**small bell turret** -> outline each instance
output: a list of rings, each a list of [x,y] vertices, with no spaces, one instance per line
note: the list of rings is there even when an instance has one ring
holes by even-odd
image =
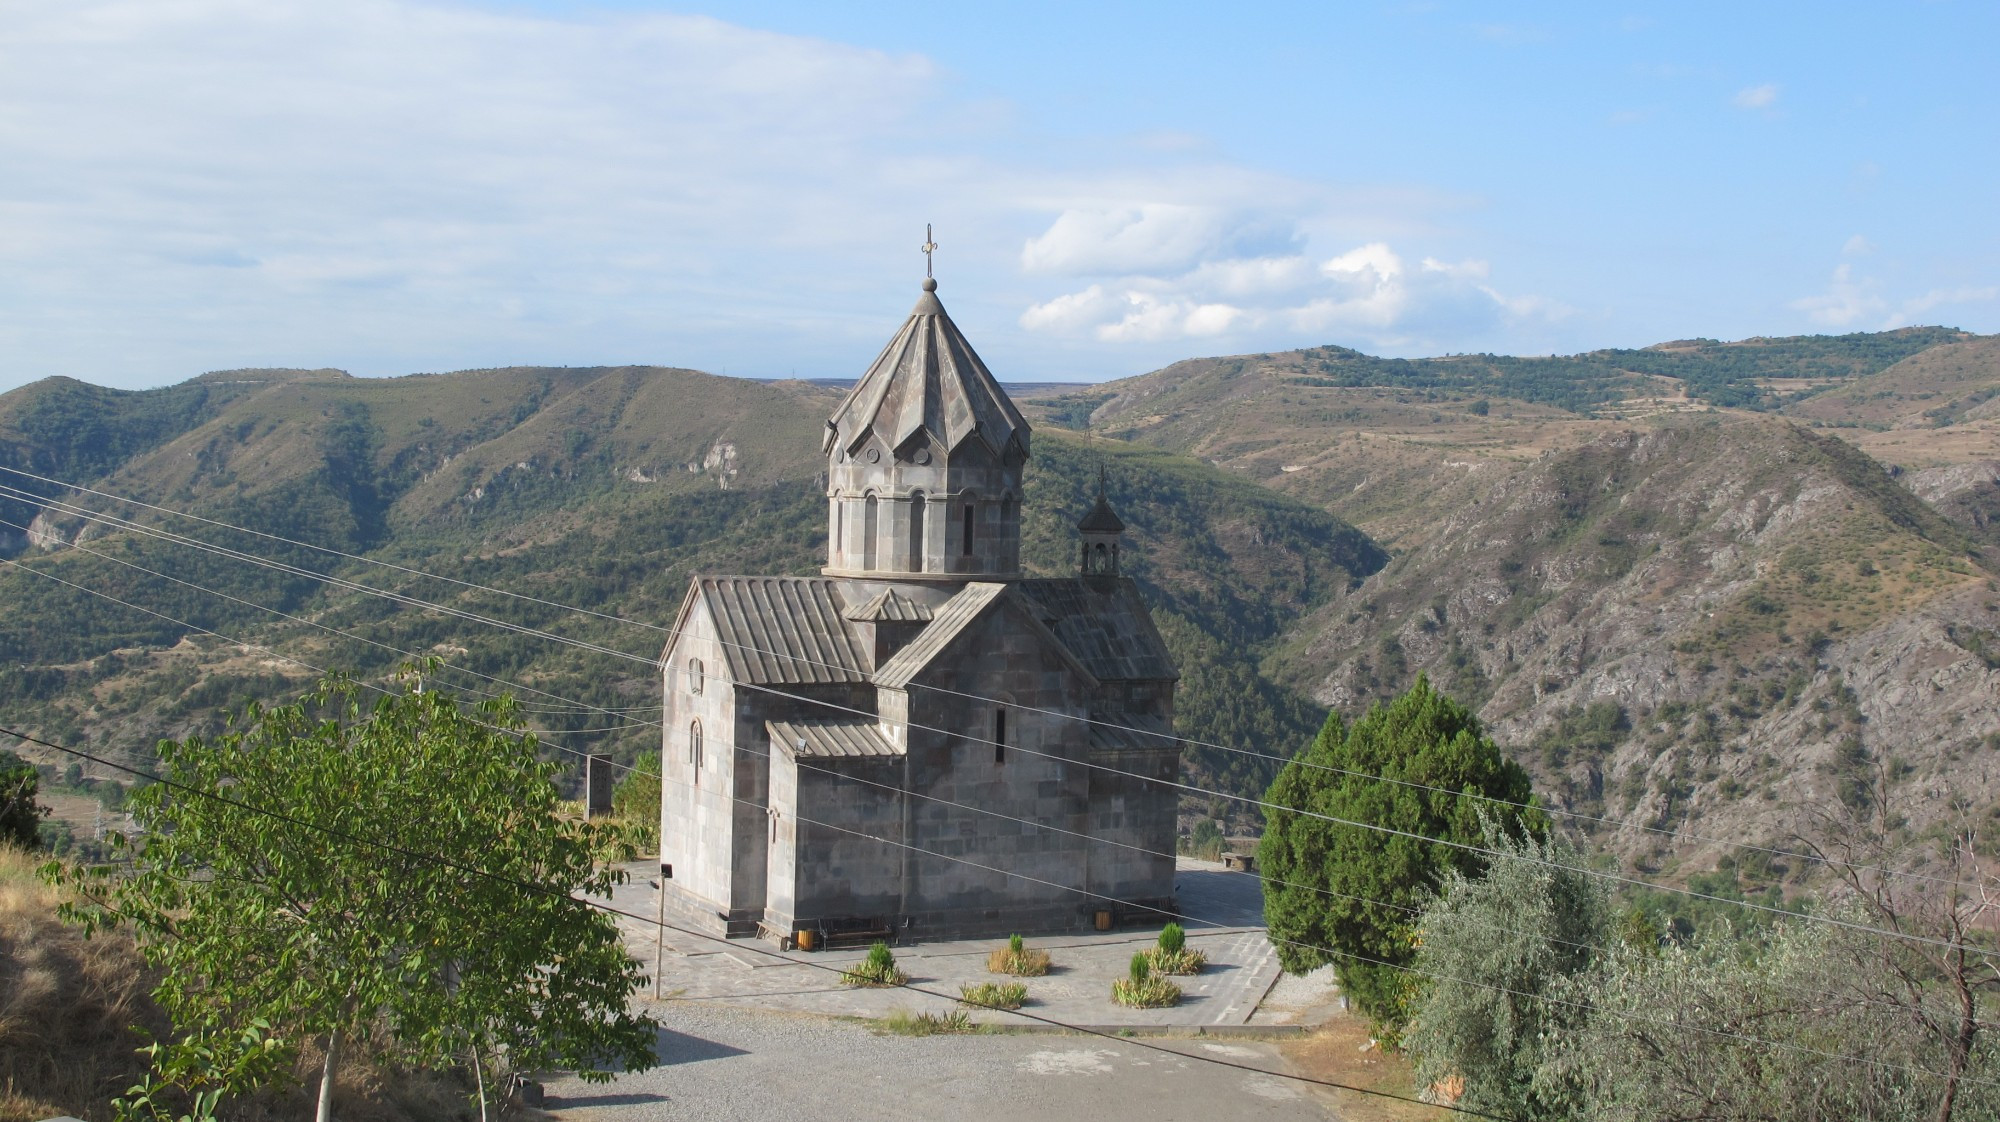
[[[1078,524],[1081,540],[1080,572],[1086,576],[1118,576],[1120,572],[1120,551],[1124,524],[1111,507],[1107,499],[1105,470],[1100,466],[1100,479],[1095,505]]]

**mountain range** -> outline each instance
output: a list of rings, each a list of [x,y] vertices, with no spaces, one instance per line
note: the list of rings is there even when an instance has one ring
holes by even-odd
[[[1037,426],[1023,549],[1034,572],[1064,572],[1101,468],[1131,533],[1130,562],[1184,671],[1179,708],[1191,783],[1254,796],[1332,707],[1350,715],[1422,673],[1473,706],[1550,802],[1629,868],[1678,877],[1729,867],[1749,891],[1800,871],[1742,859],[1741,845],[1784,847],[1829,810],[1910,805],[1900,827],[1917,834],[1968,808],[2000,807],[2000,378],[2000,338],[1916,327],[1862,335],[1674,343],[1573,356],[1382,359],[1335,347],[1197,360],[1098,387],[1019,387],[1016,398]],[[161,389],[125,393],[54,377],[0,396],[0,616],[0,719],[142,761],[155,738],[214,730],[221,706],[299,689],[315,666],[377,676],[417,653],[443,657],[465,690],[515,689],[552,742],[629,758],[656,743],[653,658],[691,572],[811,572],[821,563],[825,512],[818,432],[841,389],[819,381],[759,383],[670,368],[511,368],[369,380],[321,369],[221,371]],[[1192,797],[1183,819],[1255,828],[1243,803]],[[516,630],[479,626],[452,612],[502,618]]]

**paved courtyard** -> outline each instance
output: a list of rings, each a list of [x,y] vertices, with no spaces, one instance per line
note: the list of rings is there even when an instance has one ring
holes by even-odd
[[[911,987],[863,990],[840,985],[837,972],[862,959],[864,949],[781,953],[770,942],[715,939],[668,930],[657,944],[653,924],[621,919],[631,950],[650,966],[660,956],[660,998],[644,1002],[661,1020],[660,1067],[595,1086],[568,1077],[548,1084],[548,1109],[561,1119],[820,1120],[858,1118],[887,1122],[992,1116],[1034,1122],[1081,1118],[1327,1119],[1322,1091],[1280,1076],[1289,1068],[1270,1036],[1317,1024],[1336,1013],[1337,995],[1326,971],[1304,978],[1283,977],[1262,927],[1261,881],[1211,863],[1180,859],[1175,880],[1190,944],[1210,959],[1201,975],[1176,979],[1187,996],[1171,1010],[1132,1010],[1109,1000],[1111,982],[1125,975],[1131,954],[1154,943],[1158,927],[1030,939],[1053,956],[1051,974],[1025,980],[1030,997],[1023,1015],[975,1009],[973,1020],[1012,1030],[1001,1034],[898,1037],[867,1024],[896,1010],[945,1012],[956,1008],[960,985],[1001,979],[986,970],[986,958],[1002,939],[915,941],[895,948]],[[637,865],[613,900],[622,911],[652,916],[651,865]],[[1132,1035],[1116,1039],[1060,1031],[1047,1021]],[[1203,1062],[1214,1058],[1259,1071]]]
[[[1199,1061],[1197,1054],[1274,1071],[1287,1070],[1276,1046],[1266,1041],[1179,1039],[1116,1040],[1070,1035],[958,1035],[912,1038],[883,1035],[853,1021],[683,1001],[662,1009],[661,1066],[602,1085],[566,1079],[549,1084],[547,1109],[564,1122],[654,1122],[668,1119],[707,1122],[943,1122],[960,1119],[1005,1119],[1011,1122],[1206,1120],[1213,1122],[1305,1122],[1336,1117],[1313,1087],[1278,1077]]]
[[[1183,858],[1177,864],[1176,883],[1190,946],[1207,954],[1209,966],[1199,975],[1174,979],[1186,995],[1177,1007],[1152,1010],[1127,1009],[1110,1001],[1111,982],[1125,976],[1132,953],[1154,944],[1159,927],[1030,939],[1030,944],[1050,951],[1054,965],[1048,976],[1024,979],[1030,998],[1021,1015],[989,1010],[970,1010],[975,1021],[1022,1026],[1049,1022],[1118,1028],[1203,1028],[1296,1023],[1297,1018],[1256,1016],[1281,974],[1262,926],[1261,882],[1254,876],[1224,870],[1220,865]],[[659,957],[661,997],[668,1001],[699,1001],[770,1010],[880,1019],[894,1010],[945,1012],[956,1008],[961,985],[1008,979],[986,971],[987,954],[1003,944],[1001,939],[916,941],[896,947],[898,964],[911,979],[908,988],[874,989],[843,986],[836,972],[861,960],[865,949],[780,952],[768,941],[722,940],[667,930],[658,949],[653,924],[621,919],[632,951],[650,966]],[[639,865],[631,881],[619,889],[613,900],[625,912],[652,915],[656,899]],[[1313,1006],[1308,986],[1302,1005]],[[1325,991],[1320,1006],[1333,1000]]]

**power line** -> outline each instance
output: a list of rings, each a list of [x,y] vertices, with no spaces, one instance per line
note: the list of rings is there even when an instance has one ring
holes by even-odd
[[[1286,811],[1333,823],[1444,846],[1486,856],[1525,860],[1546,865],[1550,863],[1447,839],[1433,838],[1413,832],[1334,816],[1301,808],[1281,806],[1264,800],[1146,775],[1086,760],[1071,759],[1015,745],[1007,747],[1023,754],[1053,759],[1177,789],[1189,793],[1254,805],[1262,809]],[[1793,916],[1898,940],[1928,944],[1954,950],[1967,950],[1984,956],[1994,954],[1981,949],[1825,916],[1803,915],[1781,907],[1728,898],[1684,887],[1662,884],[1601,870],[1585,869],[1587,875],[1623,884],[1779,916]],[[433,608],[473,622],[484,622],[513,631],[533,634],[553,642],[571,644],[657,665],[651,661],[552,633],[496,620],[350,582],[328,577],[329,582],[354,591],[385,596],[402,603]],[[879,715],[862,709],[746,682],[735,682],[733,687],[768,693],[794,701],[855,715],[879,719]],[[910,722],[908,727],[960,738],[972,743],[996,745],[997,741],[951,730]],[[308,573],[303,570],[226,550],[247,563],[269,566],[292,572]],[[180,536],[138,527],[142,531],[172,540]],[[1123,726],[1114,726],[1154,736],[1162,736],[1156,731]],[[1392,783],[1397,781],[1355,772],[1359,776]],[[213,551],[213,547],[189,540],[190,544]],[[765,652],[780,657],[797,658],[780,652]],[[1882,870],[1893,875],[1896,871]]]
[[[288,620],[324,631],[337,637],[370,645],[413,660],[423,657],[409,651],[246,600],[81,546],[74,546],[84,552],[111,562],[227,600],[274,614]],[[45,571],[12,559],[0,558],[0,563],[24,570],[131,609],[153,615],[157,618],[231,642],[261,650],[281,658],[288,658],[268,648],[249,643],[152,610],[63,579]],[[581,704],[537,688],[439,661],[456,671],[500,685],[576,705]],[[657,727],[651,721],[641,721],[599,730],[564,730],[572,733],[601,732],[638,726]],[[297,663],[323,675],[327,672],[306,662]],[[486,691],[468,689],[472,693],[487,696],[500,696]],[[0,525],[19,527],[17,523],[0,519]],[[620,713],[610,710],[601,710],[606,716],[617,717]]]
[[[1295,763],[1302,767],[1461,798],[1469,798],[1521,810],[1533,810],[1562,817],[1661,836],[1723,845],[1828,867],[1831,863],[1820,854],[1728,840],[1571,810],[1519,802],[1477,792],[1453,790],[1238,746],[1178,737],[1180,742],[1284,764]],[[152,504],[14,468],[0,467],[8,472],[150,510],[402,572],[622,624],[672,634],[673,628],[561,603],[399,565]],[[25,501],[48,505],[78,517],[105,517],[136,532],[167,534],[28,491],[0,484],[0,491],[9,491]],[[1162,736],[1157,731],[1122,725],[1072,713],[1007,703],[1018,709],[1151,736]],[[1898,878],[1967,887],[1962,881],[1911,871],[1856,865],[1857,870]],[[773,651],[717,638],[718,644],[804,664],[840,669],[825,663],[788,652]],[[915,687],[995,704],[996,699],[936,685],[912,683]],[[399,596],[354,584],[352,588],[392,597]],[[209,548],[197,539],[187,539],[184,544]],[[433,604],[433,609],[458,614],[457,610]],[[560,637],[545,633],[546,638],[568,642]],[[316,576],[333,584],[338,578]],[[251,557],[228,551],[244,561]],[[311,570],[291,570],[301,574],[311,574]],[[610,649],[592,647],[604,654]]]
[[[1004,814],[1004,813],[940,798],[897,786],[876,783],[828,769],[801,764],[800,766],[851,781],[865,783],[896,792],[905,797],[914,797],[955,807],[960,809],[971,810],[995,816],[1021,824],[1034,826],[1038,828],[1076,836],[1095,843],[1116,845],[1150,855],[1173,858],[1177,855],[1168,852],[1148,850],[1106,838],[1097,838],[1051,825]],[[1254,874],[1261,883],[1273,883],[1292,888],[1317,892],[1331,897],[1379,906],[1412,914],[1420,913],[1421,909],[1370,898],[1352,896],[1316,886],[1300,885],[1290,882],[1280,881],[1261,874]],[[897,845],[947,860],[962,860],[953,857],[874,835],[852,830],[845,827],[808,818],[795,814],[794,818],[799,821],[887,844]],[[699,786],[684,780],[673,779],[665,775],[641,771],[637,768],[629,765],[614,765],[627,772],[656,779],[664,783],[671,782],[678,786],[696,790],[700,790]],[[130,608],[158,616],[171,622],[181,623],[185,626],[194,626],[117,598],[76,585],[71,586]],[[1294,940],[1273,940],[1286,942],[1302,948],[1336,956],[1358,957],[1348,953],[1325,947],[1300,943]],[[551,747],[559,751],[582,757],[588,758],[589,753],[550,740],[545,742]],[[1578,943],[1569,940],[1555,939],[1551,941],[1581,949],[1601,951],[1608,949],[1602,945]],[[279,658],[294,662],[323,674],[328,672],[265,647],[256,647]],[[519,736],[519,731],[475,720],[475,723],[492,730]],[[732,795],[728,798],[733,802],[754,807],[764,806],[754,800]],[[1133,902],[1093,893],[1085,893],[1099,898],[1136,907]],[[1179,916],[1195,922],[1219,927],[1225,926],[1195,916]],[[1531,934],[1489,924],[1489,929],[1517,935]],[[1055,887],[1076,891],[1083,891],[1060,885],[1055,882],[1041,881],[1037,878],[1027,877],[1032,880]],[[1898,1009],[1900,1011],[1904,1007],[1863,998],[1864,1002]],[[385,695],[390,692],[372,684],[360,683]],[[206,632],[226,641],[240,642],[220,633]],[[1005,870],[994,869],[990,871],[1000,872],[1004,875],[1026,876]],[[1395,964],[1383,962],[1382,965],[1400,969],[1405,969]],[[1521,859],[1517,854],[1501,854],[1511,859]],[[965,862],[983,868],[990,868],[974,862]],[[1555,867],[1567,867],[1548,862],[1541,862]],[[1811,917],[1792,913],[1797,918],[1813,918]],[[36,572],[41,575],[40,571],[30,568],[29,572]],[[65,584],[71,584],[58,578],[53,578]],[[26,568],[13,562],[6,563]],[[1467,982],[1466,984],[1480,985],[1480,983]],[[253,644],[242,644],[248,646],[257,646]],[[1586,871],[1579,868],[1574,871]],[[1836,995],[1825,995],[1831,997]]]
[[[610,903],[577,896],[538,883],[494,873],[436,854],[429,854],[339,830],[105,759],[95,754],[31,736],[0,725],[0,733],[159,783],[184,793],[234,806],[238,809],[358,844],[540,894],[555,896],[598,911],[699,938],[707,938],[700,932],[615,907]],[[1320,1078],[1270,1070],[1218,1057],[1183,1052],[1141,1040],[1013,1009],[1013,1015],[1066,1030],[1233,1069],[1452,1111],[1502,1122],[1520,1122],[1509,1117],[1451,1105],[1426,1103],[1421,1099]],[[790,957],[762,947],[746,945],[745,949],[787,962],[839,974],[847,973],[834,966]],[[954,996],[905,982],[898,987],[915,993],[961,1003],[964,996]]]
[[[429,860],[447,867],[499,880],[510,880],[444,858],[426,855],[328,828],[278,812],[271,812],[225,796],[214,795],[201,789],[108,761],[94,755],[51,742],[27,736],[9,728],[0,727],[0,732],[24,741],[61,751],[136,775],[142,775],[180,790],[221,801],[253,813],[266,814],[294,825],[325,832],[358,843],[377,846],[420,860]],[[1106,894],[931,850],[916,845],[795,815],[798,821],[858,837],[881,844],[895,846],[926,856],[965,865],[1047,887],[1083,895],[1091,898],[1138,908],[1212,927],[1226,926],[1200,917],[1149,907]],[[1861,1056],[1835,1052],[1718,1029],[1629,1014],[1618,1015],[1620,1020],[1699,1032],[1745,1043],[1785,1049],[1826,1059],[1864,1063],[1871,1066],[1949,1080],[1949,1075],[1913,1065],[1872,1059]],[[1453,982],[1521,998],[1582,1009],[1591,1008],[1585,1004],[1442,974],[1371,957],[1272,936],[1267,929],[1266,938],[1296,947],[1382,966],[1439,981]],[[602,910],[662,927],[705,938],[701,933],[605,905]],[[747,948],[788,962],[838,971],[838,967],[829,967],[788,957],[750,944]],[[1085,1032],[1082,1027],[1013,1010],[1016,1014]],[[964,999],[906,984],[911,991],[950,1000]],[[1977,1085],[1996,1086],[2000,1084],[1962,1075],[1959,1081]],[[578,901],[592,907],[599,906],[586,897]],[[551,895],[554,891],[535,885]],[[516,881],[522,886],[533,883]]]

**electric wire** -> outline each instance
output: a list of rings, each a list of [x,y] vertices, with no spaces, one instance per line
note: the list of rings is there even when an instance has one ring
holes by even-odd
[[[586,897],[581,897],[540,884],[488,871],[441,855],[424,853],[339,830],[105,759],[95,754],[31,736],[0,725],[0,734],[67,754],[189,794],[234,806],[238,809],[354,843],[539,894],[559,897],[601,912],[665,930],[707,939],[702,933]],[[1215,1056],[1184,1052],[1137,1038],[1128,1037],[1015,1009],[1013,1015],[1069,1031],[1233,1069],[1377,1097],[1430,1106],[1462,1114],[1508,1122],[1520,1122],[1513,1118],[1454,1105],[1427,1103],[1418,1098],[1315,1077],[1271,1070]],[[760,947],[746,946],[749,951],[827,972],[846,973],[836,966],[798,959]],[[904,982],[896,988],[949,1001],[964,1002],[964,998]]]
[[[233,644],[259,650],[276,658],[292,662],[322,675],[329,674],[327,670],[278,652],[271,648],[243,640],[146,608],[123,599],[64,579],[46,571],[12,559],[0,558],[0,564],[30,572],[90,595]],[[375,646],[418,662],[424,656],[333,628],[164,574],[82,547],[76,547],[103,558],[200,591],[278,615],[290,620],[326,631],[338,637]],[[525,685],[440,661],[442,666],[501,685],[563,701],[571,700]],[[566,734],[599,733],[634,727],[659,727],[653,721],[635,721],[599,729],[560,730]],[[494,697],[502,695],[476,689],[467,689],[475,695]],[[17,525],[0,519],[0,525]],[[616,717],[617,713],[607,711],[607,715]]]
[[[1628,820],[1514,801],[1477,792],[1452,790],[1257,750],[1182,737],[1186,744],[1436,793],[1475,800],[1672,838],[1732,846],[1737,849],[1827,866],[1833,864],[1820,854],[1720,839]],[[236,525],[0,465],[0,470],[154,511],[394,570],[636,627],[672,634],[671,627],[564,604],[504,589],[432,573]],[[0,489],[28,502],[47,504],[78,517],[91,517],[98,513],[0,483]],[[1134,728],[1073,713],[1016,705],[1018,709],[1154,736],[1164,735],[1152,730]],[[1914,871],[1855,865],[1858,870],[1894,877],[1967,887],[1963,882]],[[822,666],[830,665],[787,652],[770,651],[717,638],[718,643],[764,655]],[[921,688],[993,704],[996,699],[930,684],[911,683]],[[117,520],[118,524],[140,532],[148,531],[140,524]],[[204,546],[198,539],[188,539],[189,543]]]
[[[1285,807],[1258,798],[1220,791],[1137,773],[1085,760],[1073,760],[1017,746],[1014,750],[1027,754],[1060,759],[1083,766],[1171,787],[1188,793],[1229,800],[1255,806],[1267,810],[1281,810],[1339,824],[1459,849],[1486,856],[1524,860],[1544,864],[1549,863],[1446,839],[1439,839],[1375,824],[1340,818],[1301,808]],[[1927,944],[1989,956],[1996,953],[1967,945],[1948,942],[1826,916],[1802,915],[1789,909],[1750,901],[1736,900],[1680,886],[1667,885],[1596,869],[1585,869],[1587,875],[1634,887],[1639,887],[1779,916],[1793,916],[1888,938]],[[520,633],[529,634],[555,642],[579,646],[600,653],[607,653],[657,666],[659,662],[553,633],[439,605],[337,578],[325,577],[328,582],[352,591],[383,596],[411,606],[429,607],[471,622],[482,622]],[[857,708],[746,682],[734,682],[733,687],[773,694],[798,702],[874,719],[878,718],[877,714]],[[237,559],[255,565],[267,565],[287,572],[314,577],[320,576],[309,571],[232,551],[221,551]],[[969,742],[996,745],[995,741],[946,729],[941,729],[912,722],[909,727],[961,738]],[[134,525],[139,532],[173,540],[181,536]],[[780,658],[789,658],[824,666],[832,666],[780,652],[761,652]],[[215,552],[218,548],[187,538],[185,543]],[[1115,726],[1154,736],[1164,735],[1154,730]],[[1357,776],[1393,783],[1398,781],[1356,772]],[[1441,793],[1461,794],[1438,788],[1427,788]],[[1890,875],[1897,875],[1895,870],[1880,870]],[[1928,881],[1940,878],[1920,877]],[[1960,882],[1949,882],[1964,888]]]
[[[875,842],[910,850],[922,855],[959,864],[1112,903],[1120,904],[1210,927],[1223,928],[1228,927],[1200,917],[1168,911],[1082,888],[927,849],[916,845],[795,815],[795,820]],[[1828,1060],[1840,1060],[1949,1081],[1951,1076],[1919,1066],[1830,1051],[1718,1029],[1626,1013],[1618,1015],[1621,1020],[1696,1032],[1761,1046],[1783,1049]],[[1452,982],[1520,998],[1588,1010],[1590,1005],[1437,973],[1369,957],[1269,935],[1267,930],[1266,938],[1299,948],[1370,963],[1438,981]],[[431,861],[460,871],[501,880],[509,879],[433,855],[426,855],[328,828],[285,814],[265,810],[232,798],[215,796],[220,800],[252,813],[267,814],[294,825],[328,833],[346,840],[387,849],[415,859]],[[65,746],[26,735],[0,725],[0,732],[24,741],[71,754],[99,764],[168,784],[173,788],[206,797],[211,793]],[[584,898],[568,896],[580,903],[647,924],[704,938],[713,938],[699,933]],[[799,960],[755,945],[744,948],[779,958],[786,962],[835,970],[839,968]],[[1085,1027],[1012,1010],[1014,1014],[1079,1031],[1090,1031]],[[966,999],[904,983],[902,987],[917,993],[962,1002]],[[2000,1088],[2000,1083],[1959,1075],[1958,1082]]]
[[[920,798],[966,810],[992,815],[1021,824],[1075,836],[1094,843],[1116,845],[1153,856],[1173,858],[1177,855],[1165,851],[1147,850],[1111,839],[1095,837],[1043,823],[1008,815],[1004,813],[940,798],[897,786],[876,783],[829,769],[817,767],[801,763],[801,767],[831,775],[852,782],[864,783],[893,791],[903,796]],[[1317,886],[1302,885],[1276,879],[1264,874],[1252,874],[1263,884],[1275,884],[1296,889],[1316,892],[1330,897],[1402,911],[1408,914],[1420,914],[1421,909],[1410,906],[1364,897],[1353,896]],[[794,815],[795,820],[888,844],[901,845],[919,852],[949,860],[958,859],[878,836],[867,834],[836,825]],[[53,578],[60,582],[101,597],[124,606],[152,614],[168,621],[191,627],[196,626],[150,610],[109,595]],[[626,772],[652,778],[664,783],[670,782],[682,787],[697,791],[701,790],[698,784],[660,774],[642,771],[632,765],[613,764]],[[325,675],[326,671],[311,664],[287,656],[269,648],[243,642],[209,630],[207,633],[221,639],[262,650],[278,658],[292,662]],[[1354,958],[1361,957],[1330,948],[1300,943],[1294,940],[1277,939],[1296,946],[1326,954]],[[544,734],[537,737],[539,742],[548,744],[552,749],[588,759],[590,753],[548,740]],[[1601,952],[1610,949],[1603,945],[1582,943],[1556,938],[1552,941],[1576,948]],[[519,731],[475,720],[477,724],[490,729],[519,736]],[[1183,915],[1177,917],[1219,928],[1228,926],[1197,917]],[[752,800],[733,795],[729,797],[731,801],[756,808],[764,805]],[[1489,929],[1515,935],[1530,935],[1534,934],[1489,924]],[[1904,1007],[1892,1003],[1860,998],[1864,1002],[1900,1010]],[[1136,906],[1132,902],[1101,895],[1100,898],[1130,906]],[[360,683],[386,696],[390,691],[368,683]],[[1405,968],[1394,963],[1380,962],[1380,964],[1401,970]],[[1006,875],[1023,875],[995,869]],[[1051,882],[1041,881],[1055,887],[1066,887]],[[1473,986],[1481,983],[1466,982]],[[1380,961],[1362,958],[1363,961]],[[1822,995],[1831,998],[1838,995]],[[27,571],[41,572],[31,568]],[[1549,938],[1547,936],[1533,935],[1537,937]]]

